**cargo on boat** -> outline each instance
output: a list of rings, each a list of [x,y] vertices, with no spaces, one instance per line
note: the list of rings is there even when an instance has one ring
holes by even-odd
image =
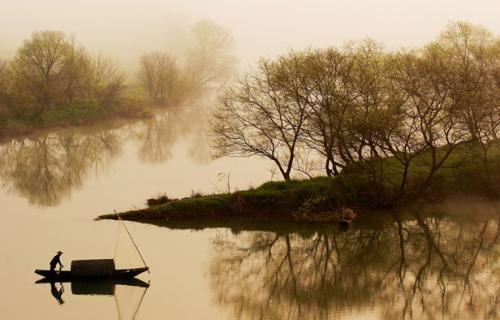
[[[115,269],[115,264],[113,259],[92,259],[90,260],[74,260],[71,264],[71,270],[67,271],[55,271],[36,269],[35,273],[49,279],[58,280],[87,279],[119,279],[132,278],[144,272],[149,270],[149,268],[145,267],[126,269]]]

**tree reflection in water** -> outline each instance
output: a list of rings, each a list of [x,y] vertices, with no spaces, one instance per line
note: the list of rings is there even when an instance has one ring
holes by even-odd
[[[139,156],[141,160],[147,163],[162,163],[168,161],[173,156],[172,148],[177,139],[179,122],[175,113],[164,113],[166,114],[161,114],[152,119],[145,122],[139,129],[134,132],[134,137],[141,142],[139,149]]]
[[[498,263],[500,255],[498,218],[485,218],[480,221],[461,221],[450,218],[423,217],[417,213],[410,218],[403,218],[395,215],[392,221],[377,229],[357,229],[342,233],[334,231],[306,234],[275,232],[243,232],[236,236],[227,237],[220,235],[213,241],[214,255],[210,265],[209,272],[216,297],[217,303],[230,309],[234,319],[340,319],[345,311],[353,310],[378,312],[380,319],[493,319],[498,317],[500,273]]]
[[[120,138],[113,130],[84,134],[69,133],[65,134],[53,133],[43,136],[10,141],[0,146],[0,175],[3,184],[27,199],[32,204],[40,206],[54,206],[59,204],[63,198],[68,197],[73,189],[80,187],[92,169],[97,173],[105,167],[109,161],[119,154],[121,150]]]
[[[197,163],[203,163],[209,160],[210,152],[205,130],[210,107],[193,106],[174,109],[158,114],[152,119],[112,129],[100,129],[96,128],[71,130],[9,141],[0,145],[0,182],[9,189],[27,199],[30,204],[45,207],[57,206],[65,198],[69,197],[72,191],[81,187],[91,173],[99,174],[116,158],[121,154],[124,143],[131,140],[139,145],[137,154],[141,160],[147,163],[164,163],[172,158],[174,145],[181,139],[188,140],[187,155]]]
[[[188,141],[187,153],[189,157],[197,163],[206,163],[210,158],[209,144],[207,142],[207,125],[211,108],[207,106],[196,106],[173,109],[168,112],[158,114],[152,119],[145,121],[133,129],[133,137],[140,142],[139,152],[139,156],[141,160],[147,163],[163,163],[171,159],[176,143],[183,139]]]

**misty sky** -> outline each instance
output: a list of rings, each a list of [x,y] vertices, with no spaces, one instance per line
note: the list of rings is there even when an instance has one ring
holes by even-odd
[[[124,0],[88,0],[82,1],[60,0],[0,0],[0,57],[7,58],[13,55],[16,49],[34,30],[60,30],[75,36],[77,42],[94,51],[100,51],[112,57],[126,68],[136,64],[138,57],[145,51],[164,49],[175,51],[182,47],[188,26],[201,19],[210,19],[228,28],[235,36],[237,43],[237,54],[245,66],[260,56],[270,56],[281,53],[289,48],[303,48],[308,46],[323,47],[331,45],[342,45],[343,41],[361,39],[368,36],[383,42],[390,48],[404,46],[419,46],[433,39],[450,21],[463,20],[482,25],[497,34],[500,30],[500,0],[312,0],[307,1],[287,0]]]

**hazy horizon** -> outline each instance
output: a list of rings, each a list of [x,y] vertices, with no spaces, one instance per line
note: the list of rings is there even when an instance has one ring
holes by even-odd
[[[225,27],[234,35],[236,42],[236,53],[243,67],[252,63],[261,56],[273,56],[292,48],[340,46],[346,41],[369,37],[382,42],[389,48],[420,46],[433,39],[452,21],[466,21],[484,26],[496,34],[500,28],[500,21],[497,17],[500,7],[497,1],[485,0],[473,2],[444,0],[437,3],[429,0],[405,2],[390,0],[363,3],[359,1],[335,1],[317,0],[308,2],[279,0],[270,2],[261,0],[243,3],[226,0],[215,1],[179,0],[164,1],[146,0],[140,2],[111,0],[103,2],[95,0],[83,1],[69,1],[55,0],[48,2],[29,0],[6,0],[2,7],[3,14],[0,25],[0,57],[5,59],[13,56],[16,50],[33,32],[41,30],[60,30],[69,35],[92,52],[101,52],[117,61],[124,69],[133,70],[141,53],[154,50],[167,50],[175,53],[185,44],[187,32],[192,25],[201,19],[209,19]]]

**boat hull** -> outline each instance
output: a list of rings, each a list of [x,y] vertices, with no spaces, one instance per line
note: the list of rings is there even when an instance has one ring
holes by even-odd
[[[104,275],[92,276],[73,275],[71,271],[55,271],[36,269],[35,273],[42,276],[47,279],[65,281],[69,280],[92,279],[97,279],[95,280],[104,279],[128,279],[133,278],[138,275],[150,269],[146,267],[140,267],[142,268],[122,269],[114,270],[112,273]]]

